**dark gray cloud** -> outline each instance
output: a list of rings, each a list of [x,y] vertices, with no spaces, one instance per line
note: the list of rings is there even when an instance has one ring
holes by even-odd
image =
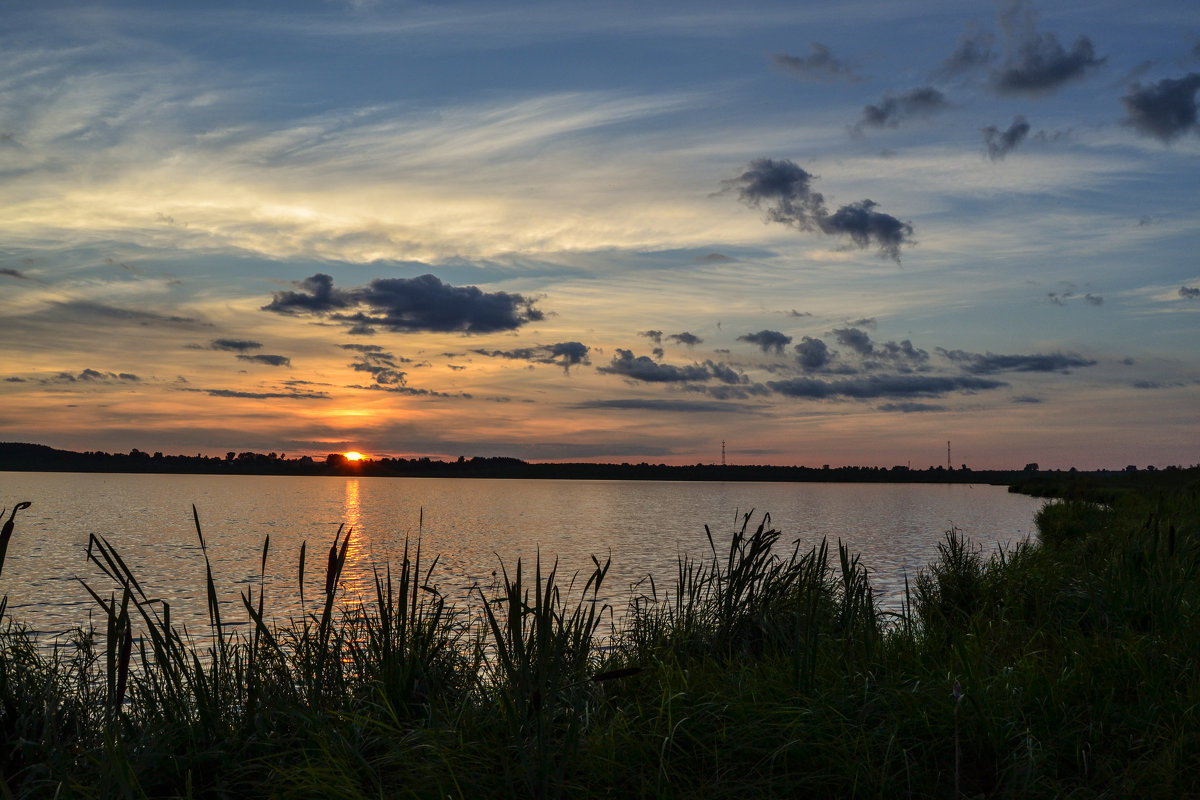
[[[63,372],[57,373],[53,378],[40,379],[39,383],[50,385],[55,384],[87,383],[100,384],[134,383],[142,381],[138,375],[124,372],[117,373],[97,370],[90,368],[86,368],[77,373]]]
[[[373,385],[351,385],[346,388],[364,390],[381,391],[408,396],[423,397],[474,399],[470,393],[448,393],[396,384],[377,384]],[[508,398],[490,398],[506,402]]]
[[[900,246],[912,243],[912,227],[887,214],[874,210],[878,204],[868,199],[842,207],[832,215],[826,210],[824,196],[812,188],[813,176],[790,160],[755,159],[740,176],[723,182],[724,190],[736,189],[740,201],[753,208],[765,208],[766,220],[791,226],[803,231],[816,231],[829,235],[846,235],[860,248],[876,246],[881,254],[899,262]]]
[[[684,384],[682,390],[705,394],[722,401],[746,400],[771,394],[770,390],[762,383],[746,383],[737,384],[720,384],[716,385]],[[743,405],[742,410],[746,410]]]
[[[921,368],[929,359],[928,352],[912,345],[911,341],[906,339],[900,342],[890,341],[880,344],[873,342],[867,333],[857,328],[849,327],[833,330],[832,333],[840,344],[849,348],[863,359],[863,368],[870,370],[885,366],[907,372]]]
[[[1086,303],[1095,306],[1102,306],[1104,301],[1103,297],[1089,293],[1086,293],[1083,298]]]
[[[795,346],[798,361],[802,370],[806,372],[815,372],[823,370],[831,363],[832,355],[826,343],[820,339],[804,336],[799,344]]]
[[[1034,396],[1024,395],[1019,396],[1015,396],[1011,399],[1013,403],[1026,404],[1038,404],[1043,401],[1039,398]]]
[[[807,81],[818,82],[843,81],[850,83],[860,82],[864,79],[856,74],[852,63],[836,58],[828,46],[818,42],[811,42],[809,56],[798,56],[781,53],[771,54],[771,60],[797,77]]]
[[[997,380],[967,376],[949,376],[889,375],[827,381],[811,378],[798,378],[782,381],[768,381],[767,386],[777,393],[785,396],[812,399],[829,399],[840,398],[859,399],[937,397],[956,391],[972,392],[997,388],[1008,385]]]
[[[668,335],[665,338],[685,346],[692,347],[703,342],[702,338],[689,332],[685,331],[680,333]]]
[[[620,375],[633,380],[654,383],[670,383],[705,382],[713,379],[732,384],[745,382],[747,378],[724,364],[707,361],[703,364],[696,363],[681,366],[659,363],[646,356],[636,356],[629,350],[618,348],[609,365],[598,367],[597,372]]]
[[[363,353],[382,353],[386,349],[379,345],[355,343],[346,343],[337,345],[339,348],[351,351]],[[399,358],[400,361],[407,362],[411,362],[411,359],[403,358]],[[445,354],[447,355],[452,357],[452,354]]]
[[[984,354],[972,353],[960,350],[949,351],[938,347],[939,353],[968,372],[975,374],[990,374],[1000,372],[1061,372],[1072,368],[1093,366],[1098,362],[1075,354],[1059,352],[1055,353],[1022,355],[1017,354],[1007,355],[988,353]]]
[[[750,333],[738,337],[738,341],[744,341],[759,346],[764,353],[773,350],[777,353],[782,353],[784,347],[792,343],[792,337],[784,334],[782,332],[764,329],[756,333]]]
[[[367,286],[345,289],[335,288],[331,276],[317,274],[296,283],[301,291],[274,292],[272,301],[262,309],[287,314],[303,313],[324,316],[349,325],[354,332],[365,333],[378,327],[397,332],[417,331],[483,333],[513,330],[529,322],[544,319],[544,314],[533,306],[534,301],[519,294],[503,292],[486,293],[473,286],[457,287],[444,283],[434,275],[428,274],[413,278],[384,278],[372,280]]]
[[[724,403],[663,399],[614,399],[583,402],[570,407],[578,409],[602,409],[637,411],[663,411],[675,413],[694,413],[727,412],[740,409]]]
[[[282,399],[305,400],[320,400],[331,399],[326,392],[253,392],[224,389],[203,389],[181,388],[180,391],[187,391],[204,393],[214,397],[249,399]]]
[[[645,356],[635,356],[631,351],[618,348],[610,365],[597,368],[599,372],[617,374],[639,381],[664,383],[708,380],[710,376],[707,369],[698,364],[679,367],[673,365],[661,364]]]
[[[1079,36],[1069,50],[1065,49],[1053,33],[1039,33],[1036,29],[1036,14],[1026,0],[1009,0],[1000,11],[1000,23],[1005,36],[1006,50],[1004,61],[992,75],[992,86],[1000,94],[1042,95],[1053,92],[1104,63],[1106,59],[1096,57],[1093,45],[1087,36]]]
[[[249,340],[229,339],[213,339],[209,345],[210,349],[223,351],[246,352],[252,350],[260,349],[263,345],[259,342]]]
[[[933,75],[934,79],[946,79],[959,77],[991,64],[995,57],[993,46],[995,42],[995,34],[979,29],[977,25],[972,24],[965,29],[955,50],[943,62]]]
[[[945,411],[946,406],[913,402],[902,402],[898,403],[886,403],[879,406],[879,410],[889,412],[912,413],[932,412]]]
[[[1200,132],[1196,94],[1200,87],[1200,73],[1190,73],[1180,79],[1164,79],[1147,86],[1136,83],[1131,86],[1127,94],[1121,98],[1126,114],[1126,123],[1142,134],[1155,137],[1166,144],[1189,132],[1195,133]]]
[[[866,248],[876,244],[882,254],[899,263],[899,252],[901,244],[912,244],[912,226],[890,215],[875,211],[878,204],[867,199],[841,207],[833,215],[821,220],[822,232],[833,235],[847,235],[859,248]]]
[[[876,346],[873,354],[875,358],[905,368],[922,364],[929,360],[929,355],[927,351],[913,346],[910,340],[905,339],[898,343],[891,341]]]
[[[663,333],[661,330],[648,330],[637,333],[639,334],[636,335],[648,338],[657,344],[661,344]]]
[[[268,365],[277,367],[282,366],[291,366],[290,358],[282,355],[262,354],[255,354],[251,355],[243,354],[239,354],[235,357],[240,360]]]
[[[411,363],[411,359],[400,357],[386,351],[381,346],[352,344],[338,344],[341,349],[359,353],[359,357],[348,365],[351,369],[371,375],[377,384],[387,386],[405,386],[408,373],[399,368],[400,363]]]
[[[696,257],[695,260],[698,263],[716,264],[721,263],[733,263],[736,259],[724,254],[716,252],[712,252],[701,256]]]
[[[31,280],[30,278],[19,270],[11,268],[0,268],[0,275],[5,275],[22,280]]]
[[[944,94],[932,86],[915,87],[899,95],[888,94],[876,105],[868,105],[864,107],[862,117],[854,127],[855,132],[861,132],[865,128],[897,127],[902,121],[914,117],[927,117],[949,107]]]
[[[1178,291],[1178,294],[1181,298],[1190,300],[1200,298],[1200,288],[1195,287],[1181,286]]]
[[[528,361],[534,363],[553,364],[561,365],[568,374],[570,367],[582,364],[591,364],[588,359],[589,347],[579,342],[575,341],[506,350],[490,350],[478,349],[473,352],[486,356]]]
[[[982,130],[987,156],[992,161],[1003,160],[1006,155],[1017,147],[1027,136],[1030,130],[1030,125],[1023,116],[1016,115],[1007,130],[1002,131],[994,126],[988,126]]]
[[[869,335],[863,331],[855,328],[833,329],[833,334],[839,343],[853,350],[863,356],[870,356],[874,349]]]

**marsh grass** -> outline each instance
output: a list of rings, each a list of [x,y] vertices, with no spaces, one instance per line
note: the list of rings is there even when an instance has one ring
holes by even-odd
[[[934,563],[915,577],[900,611],[880,612],[867,569],[845,544],[788,548],[768,517],[746,516],[726,539],[709,532],[705,558],[680,557],[671,585],[644,582],[620,616],[601,601],[608,561],[569,579],[541,559],[504,565],[494,586],[480,588],[468,608],[455,608],[435,586],[437,559],[425,560],[419,540],[407,544],[401,561],[375,572],[373,597],[351,603],[341,587],[352,530],[339,530],[323,559],[324,592],[304,599],[302,616],[274,624],[265,580],[241,594],[238,608],[248,625],[232,627],[207,568],[208,629],[188,632],[172,620],[170,603],[151,597],[110,541],[93,536],[86,555],[99,577],[87,584],[98,613],[97,625],[49,648],[9,619],[0,632],[0,797],[781,797],[1001,797],[1198,796],[1200,731],[1200,502],[1195,488],[1166,494],[1126,494],[1110,503],[1052,502],[1039,514],[1040,540],[988,554],[955,529],[946,533]],[[303,546],[296,574],[303,586],[308,545]],[[209,558],[198,514],[194,514],[202,557]],[[272,556],[268,538],[261,549],[261,574]]]

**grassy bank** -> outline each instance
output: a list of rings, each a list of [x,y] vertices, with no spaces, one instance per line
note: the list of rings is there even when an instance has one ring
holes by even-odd
[[[435,590],[436,565],[414,545],[392,572],[377,575],[375,602],[354,609],[341,606],[338,580],[346,552],[346,533],[319,557],[301,554],[300,572],[319,568],[327,577],[323,595],[305,598],[307,615],[284,626],[273,625],[261,589],[241,595],[239,613],[252,622],[246,635],[229,635],[210,579],[211,628],[186,634],[171,623],[169,607],[142,594],[135,571],[102,539],[93,540],[88,556],[108,577],[93,589],[103,630],[80,633],[55,651],[37,645],[11,622],[0,636],[0,794],[5,797],[794,797],[997,797],[1200,796],[1200,618],[1200,492],[1194,487],[1123,494],[1109,506],[1077,500],[1052,501],[1039,515],[1040,542],[986,554],[953,530],[944,537],[938,560],[913,581],[904,612],[883,615],[872,598],[868,569],[847,548],[831,545],[772,558],[779,536],[764,517],[713,541],[708,559],[681,560],[672,586],[647,584],[612,631],[613,611],[597,603],[607,564],[570,581],[545,563],[508,564],[469,608],[454,608]]]

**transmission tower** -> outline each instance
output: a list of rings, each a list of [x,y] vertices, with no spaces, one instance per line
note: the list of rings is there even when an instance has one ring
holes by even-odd
[[[722,440],[721,451],[721,464],[723,467],[726,466],[726,459],[725,440]]]

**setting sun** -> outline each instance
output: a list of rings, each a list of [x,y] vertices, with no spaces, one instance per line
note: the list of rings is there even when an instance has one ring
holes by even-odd
[[[351,451],[343,454],[345,458],[349,461],[357,461],[361,460],[365,457],[362,453],[355,451]]]

